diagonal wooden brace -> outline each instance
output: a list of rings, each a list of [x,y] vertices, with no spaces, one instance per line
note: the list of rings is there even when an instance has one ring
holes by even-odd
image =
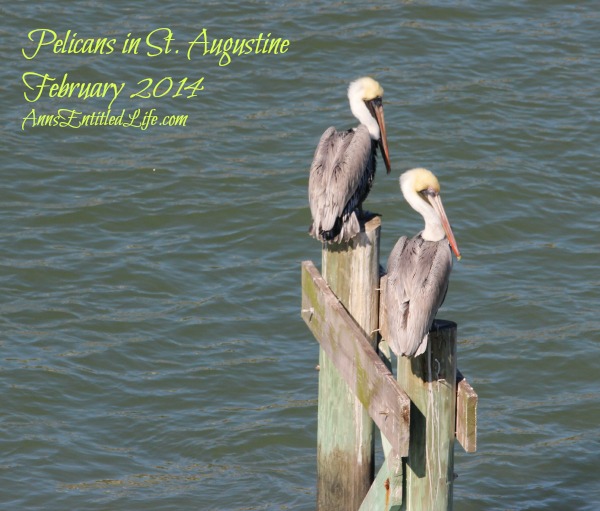
[[[410,401],[392,374],[379,357],[371,345],[365,333],[356,323],[336,297],[311,261],[303,261],[302,266],[302,317],[349,387],[367,410],[370,416],[390,443],[392,448],[390,455],[394,457],[407,457],[408,451],[410,420]]]

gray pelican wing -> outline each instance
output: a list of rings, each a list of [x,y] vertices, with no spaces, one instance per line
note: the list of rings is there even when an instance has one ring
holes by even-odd
[[[309,193],[309,202],[312,215],[314,232],[327,231],[333,228],[337,219],[343,215],[345,211],[351,212],[362,200],[356,193],[359,189],[371,156],[372,146],[371,137],[365,125],[360,125],[354,130],[338,132],[332,126],[324,132],[316,149],[310,172],[308,189]]]
[[[388,261],[388,278],[386,300],[390,344],[396,355],[417,356],[424,352],[427,346],[427,336],[439,308],[443,303],[447,290],[452,264],[452,255],[446,239],[436,242],[426,241],[419,235],[409,241],[406,237],[400,238],[390,255]]]

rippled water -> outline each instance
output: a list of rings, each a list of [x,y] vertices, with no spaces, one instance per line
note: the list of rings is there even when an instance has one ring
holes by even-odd
[[[401,171],[414,166],[430,167],[441,179],[444,202],[462,253],[441,316],[459,323],[459,365],[479,393],[479,452],[468,455],[456,448],[455,510],[600,509],[598,397],[598,240],[598,101],[600,12],[593,2],[424,1],[371,3],[258,1],[244,4],[227,1],[169,5],[154,1],[107,7],[91,2],[12,2],[2,7],[1,129],[0,220],[2,435],[2,507],[8,509],[213,509],[248,510],[315,509],[317,344],[300,318],[299,261],[320,258],[320,247],[305,234],[310,219],[306,201],[307,170],[321,132],[332,123],[342,129],[355,125],[344,96],[348,81],[368,73],[382,82],[393,172],[379,172],[366,207],[383,215],[382,259],[400,235],[417,233],[422,222],[401,199],[397,179]],[[82,80],[135,82],[147,77],[205,77],[205,89],[196,99],[118,99],[113,107],[190,115],[185,128],[152,127],[145,131],[116,127],[20,129],[32,105],[24,100],[21,74],[32,71],[60,76],[66,71]],[[211,37],[256,37],[261,31],[291,40],[287,54],[242,56],[223,68],[210,56],[187,60],[181,55],[55,55],[48,49],[29,62],[21,54],[30,30],[44,27],[88,37],[140,36],[158,27],[171,27],[179,49],[206,27]],[[32,106],[49,111],[60,107],[106,109],[106,101],[43,98]]]

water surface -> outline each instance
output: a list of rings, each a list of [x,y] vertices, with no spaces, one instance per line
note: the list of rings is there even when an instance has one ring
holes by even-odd
[[[479,394],[478,453],[466,455],[456,446],[455,508],[463,510],[594,510],[600,508],[598,398],[598,173],[598,9],[590,2],[420,1],[356,5],[340,2],[214,2],[166,4],[154,1],[102,7],[94,2],[13,2],[3,7],[1,105],[3,111],[0,185],[1,377],[2,385],[2,502],[7,509],[144,509],[311,510],[315,504],[318,346],[300,318],[300,260],[320,261],[320,246],[305,234],[310,220],[306,199],[307,172],[319,135],[331,124],[343,129],[355,125],[344,96],[348,81],[367,73],[385,86],[384,102],[393,170],[389,177],[380,169],[366,207],[383,215],[382,256],[384,261],[399,235],[418,233],[422,220],[401,200],[397,179],[402,170],[425,165],[440,177],[443,198],[464,259],[454,267],[450,290],[440,315],[459,324],[459,365]],[[33,107],[48,111],[61,107],[105,110],[108,101],[45,98],[27,104],[21,74],[32,71],[60,76],[66,72],[81,80],[135,83],[144,78],[205,78],[205,91],[195,99],[118,97],[113,107],[190,115],[186,127],[22,128],[22,120]],[[174,32],[177,55],[63,55],[45,51],[31,61],[22,56],[29,31],[41,27],[93,37],[123,38],[167,26]],[[244,56],[221,68],[212,56],[186,60],[183,48],[205,27],[213,37],[256,37],[261,31],[291,40],[287,54]]]

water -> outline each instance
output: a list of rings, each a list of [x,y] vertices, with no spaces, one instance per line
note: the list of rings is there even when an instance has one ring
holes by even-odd
[[[402,170],[423,165],[436,172],[463,258],[453,272],[449,294],[440,316],[459,323],[459,366],[479,394],[478,453],[466,455],[456,446],[455,509],[468,510],[600,509],[598,397],[598,173],[598,10],[592,2],[425,1],[366,4],[258,1],[241,5],[232,1],[166,4],[153,1],[103,7],[94,2],[12,2],[2,6],[1,132],[0,275],[2,417],[1,500],[3,509],[167,510],[311,510],[315,502],[317,344],[300,318],[299,261],[320,258],[320,247],[306,235],[309,217],[306,200],[307,172],[317,140],[328,125],[346,128],[355,125],[344,96],[348,81],[368,73],[382,82],[393,172],[379,172],[367,207],[383,215],[382,259],[400,235],[417,233],[422,222],[400,198],[397,178]],[[126,82],[128,95],[142,78],[204,79],[205,89],[195,98],[118,98],[112,108],[190,115],[186,127],[112,128],[20,128],[32,107],[44,112],[65,108],[105,111],[108,101],[47,98],[27,104],[21,74],[31,71],[86,80]],[[179,55],[56,55],[47,47],[32,61],[22,56],[29,31],[44,26],[63,34],[69,29],[86,38],[139,36],[161,27],[172,29]],[[221,68],[214,56],[183,57],[188,43],[205,27],[211,37],[255,37],[261,32],[291,40],[287,54],[240,56]]]

